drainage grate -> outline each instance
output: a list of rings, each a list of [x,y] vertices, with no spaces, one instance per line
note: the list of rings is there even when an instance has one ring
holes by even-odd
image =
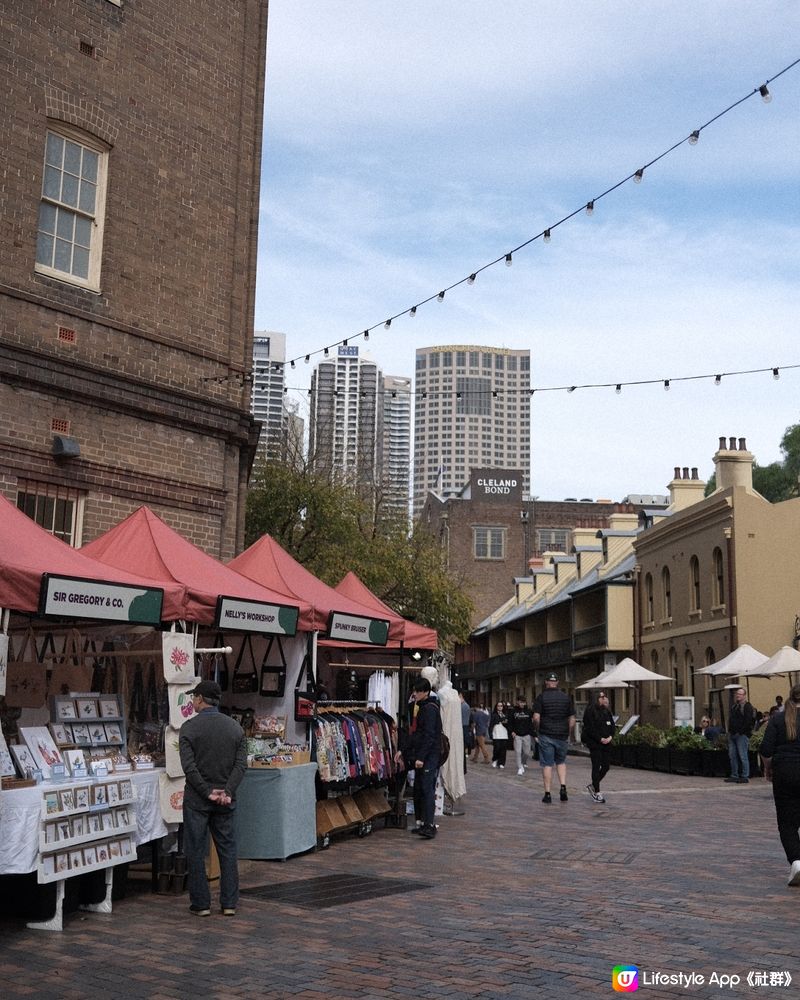
[[[529,856],[531,860],[560,861],[565,862],[586,862],[606,864],[628,865],[638,857],[638,852],[622,852],[592,849],[577,852],[557,851],[550,849],[541,849]]]
[[[277,885],[258,886],[239,890],[242,896],[271,903],[280,902],[303,908],[313,909],[326,908],[430,888],[430,884],[408,880],[377,877],[367,877],[357,874],[334,874]]]

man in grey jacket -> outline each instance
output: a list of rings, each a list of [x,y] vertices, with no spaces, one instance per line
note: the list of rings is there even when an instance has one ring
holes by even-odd
[[[201,681],[192,691],[195,715],[181,726],[179,740],[180,759],[186,778],[183,806],[184,824],[184,850],[187,860],[190,912],[198,916],[210,916],[211,899],[205,865],[210,831],[216,847],[220,865],[220,904],[223,915],[230,916],[235,914],[239,891],[237,853],[233,812],[235,792],[244,775],[247,764],[245,735],[239,724],[219,711],[221,687],[213,681]]]

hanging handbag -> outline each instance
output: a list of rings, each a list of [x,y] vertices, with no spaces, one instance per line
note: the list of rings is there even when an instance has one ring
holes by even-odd
[[[283,698],[286,680],[287,664],[280,637],[274,635],[270,637],[261,667],[260,688],[260,695],[267,697]],[[280,658],[280,665],[269,666],[269,659],[273,644],[276,644]]]
[[[231,684],[231,691],[235,694],[243,694],[257,692],[259,687],[259,680],[255,665],[251,636],[246,635],[242,642],[235,664]],[[250,662],[250,671],[240,670],[246,648],[249,652]]]

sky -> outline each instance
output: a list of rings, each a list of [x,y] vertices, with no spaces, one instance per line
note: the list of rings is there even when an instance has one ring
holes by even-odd
[[[531,351],[531,493],[543,499],[663,494],[676,466],[696,467],[708,479],[720,436],[744,438],[760,465],[778,460],[785,428],[800,421],[800,366],[772,375],[772,368],[800,364],[800,64],[782,74],[800,55],[800,5],[795,2],[574,0],[270,0],[255,327],[287,334],[287,358],[313,357],[287,373],[287,384],[307,417],[307,390],[317,351],[376,325],[365,348],[387,375],[413,376],[416,348],[437,345],[489,345]],[[382,323],[510,252],[607,191],[766,82],[773,99],[766,105],[757,93],[702,130],[697,145],[685,143],[646,169],[640,185],[629,180],[598,200],[591,218],[582,212],[514,254],[511,268],[499,263],[385,329]],[[588,383],[612,383],[611,388],[539,391]],[[762,373],[714,378],[714,374],[769,368]],[[651,378],[657,385],[612,387]]]

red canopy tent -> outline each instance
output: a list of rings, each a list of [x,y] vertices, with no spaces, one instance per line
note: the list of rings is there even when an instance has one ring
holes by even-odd
[[[99,538],[83,547],[82,551],[111,566],[134,568],[139,572],[157,575],[185,584],[187,594],[185,619],[205,624],[215,623],[218,599],[223,596],[239,601],[282,606],[299,610],[298,629],[309,632],[313,626],[312,609],[308,602],[288,591],[272,589],[242,575],[205,553],[171,528],[147,506],[143,506]],[[235,620],[221,622],[221,627],[237,628]]]
[[[266,534],[228,564],[231,568],[255,581],[270,586],[278,586],[282,589],[297,596],[301,595],[314,606],[314,630],[327,631],[331,613],[370,619],[381,619],[389,623],[388,636],[390,640],[402,641],[405,627],[405,620],[384,606],[378,614],[376,608],[355,600],[325,584],[293,558],[270,536]]]
[[[364,584],[356,574],[351,571],[334,587],[337,592],[374,609],[375,613],[386,616],[397,614]],[[407,619],[403,619],[405,628],[403,639],[403,645],[407,650],[416,649],[434,650],[438,648],[438,636],[436,630],[416,623]],[[396,648],[401,644],[397,641],[389,641],[388,646]]]
[[[121,585],[146,590],[163,589],[161,617],[164,621],[176,620],[185,616],[186,591],[184,586],[163,574],[141,572],[131,563],[114,568],[93,558],[84,551],[74,549],[39,526],[7,499],[0,495],[0,607],[21,612],[35,612],[39,610],[43,575]],[[91,605],[86,604],[86,619],[95,619]],[[75,605],[69,612],[74,617]]]

